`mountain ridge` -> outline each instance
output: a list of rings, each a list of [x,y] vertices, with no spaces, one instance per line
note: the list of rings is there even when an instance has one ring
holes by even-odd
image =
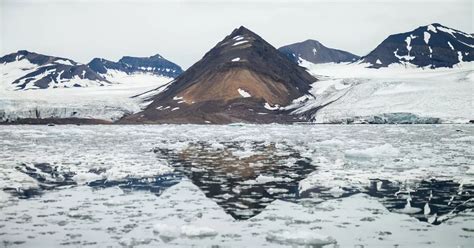
[[[368,63],[373,68],[387,67],[391,64],[409,64],[421,67],[428,67],[432,68],[445,67],[452,67],[456,64],[463,62],[469,62],[474,61],[474,37],[467,33],[451,28],[442,25],[438,23],[432,23],[404,33],[393,34],[389,36],[367,55],[361,58],[360,63]]]
[[[157,54],[147,57],[140,57],[124,56],[117,62],[112,61],[100,58],[94,58],[87,64],[82,64],[71,59],[42,54],[25,50],[20,50],[0,57],[0,66],[2,70],[2,82],[7,89],[16,90],[81,87],[104,86],[116,83],[125,83],[139,81],[154,81],[159,82],[163,81],[159,77],[175,78],[182,73],[181,67]]]
[[[77,87],[102,86],[110,84],[108,80],[90,69],[87,65],[78,63],[70,59],[40,54],[24,50],[20,50],[6,55],[0,58],[0,63],[2,66],[2,71],[6,70],[5,67],[11,70],[16,71],[14,77],[10,78],[10,75],[4,74],[3,82],[12,85],[16,90],[35,89],[41,89],[63,87]]]
[[[318,64],[319,63],[329,63],[333,62],[337,63],[346,62],[352,62],[358,60],[360,57],[356,55],[349,52],[338,49],[330,48],[325,46],[317,40],[307,39],[307,40],[300,42],[295,43],[280,47],[278,50],[285,54],[289,58],[298,64],[303,59],[312,63]]]
[[[158,54],[147,57],[124,56],[116,62],[102,58],[95,58],[91,60],[88,64],[90,68],[98,73],[103,74],[107,74],[109,70],[115,70],[124,72],[128,74],[139,73],[150,73],[159,76],[163,76],[167,77],[174,78],[180,75],[183,71],[181,67]]]

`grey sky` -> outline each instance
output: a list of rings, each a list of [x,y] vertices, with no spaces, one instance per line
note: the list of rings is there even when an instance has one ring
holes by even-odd
[[[202,57],[206,52],[238,26],[243,25],[257,33],[276,47],[309,39],[315,39],[330,47],[346,50],[361,55],[366,54],[390,34],[408,31],[420,26],[435,22],[470,33],[473,32],[473,5],[471,0],[419,1],[414,0],[408,1],[290,1],[267,0],[253,1],[219,1],[215,0],[201,1],[169,1],[59,0],[1,0],[0,49],[2,55],[22,49],[74,59],[79,62],[87,63],[94,57],[100,57],[116,60],[124,55],[137,56],[150,56],[158,53],[186,69]]]

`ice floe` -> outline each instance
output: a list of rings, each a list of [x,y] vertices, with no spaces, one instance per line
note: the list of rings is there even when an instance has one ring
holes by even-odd
[[[368,148],[360,150],[358,149],[351,149],[346,151],[345,153],[346,157],[364,158],[379,157],[391,157],[398,156],[400,153],[398,149],[394,147],[390,144],[384,144],[382,145]]]
[[[24,193],[13,194],[8,190],[0,193],[0,231],[4,234],[4,243],[22,246],[116,246],[144,246],[177,247],[189,245],[202,246],[264,246],[279,247],[327,243],[329,247],[362,245],[367,246],[469,246],[474,240],[470,225],[474,220],[472,209],[473,175],[465,172],[471,170],[473,128],[468,125],[372,125],[315,125],[243,125],[237,126],[213,126],[212,133],[207,126],[192,125],[128,126],[5,126],[0,129],[0,145],[4,150],[0,154],[0,186]],[[182,174],[181,178],[167,178],[165,173]],[[22,195],[29,199],[20,199],[15,195]]]

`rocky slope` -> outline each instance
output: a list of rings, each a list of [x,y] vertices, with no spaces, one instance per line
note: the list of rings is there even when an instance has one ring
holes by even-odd
[[[124,119],[123,122],[180,123],[221,123],[244,122],[262,123],[275,122],[290,122],[297,120],[283,111],[278,111],[278,107],[290,104],[295,99],[307,93],[311,85],[316,79],[307,73],[305,69],[295,64],[271,45],[256,34],[244,27],[236,29],[207,53],[204,57],[180,76],[161,93],[152,98],[153,102],[143,111]]]

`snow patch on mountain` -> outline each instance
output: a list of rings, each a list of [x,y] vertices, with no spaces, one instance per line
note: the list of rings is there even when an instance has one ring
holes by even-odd
[[[57,63],[73,66],[74,65],[70,60],[62,59],[58,59],[54,61]]]
[[[239,87],[238,92],[243,98],[246,98],[251,97],[250,93],[249,93],[246,91],[240,88]]]
[[[123,71],[110,69],[104,74],[102,74],[106,79],[114,83],[125,84],[132,86],[135,84],[151,84],[156,83],[158,87],[165,81],[170,81],[173,79],[168,77],[163,76],[159,76],[153,73],[149,72],[143,72],[127,73]]]
[[[447,43],[451,49],[452,50],[454,51],[455,50],[452,44],[448,41]]]
[[[432,25],[428,25],[427,28],[428,31],[432,31],[433,33],[437,33],[437,29]]]
[[[273,106],[271,105],[267,102],[265,102],[264,107],[269,110],[273,111],[275,110],[277,110],[281,107],[277,104],[276,104]]]
[[[424,32],[424,40],[427,45],[429,42],[429,40],[431,36],[429,32]]]
[[[231,46],[237,46],[250,42],[247,40],[244,40],[236,42]]]
[[[239,41],[244,39],[244,37],[240,35],[238,35],[233,38],[232,39],[236,41]]]

